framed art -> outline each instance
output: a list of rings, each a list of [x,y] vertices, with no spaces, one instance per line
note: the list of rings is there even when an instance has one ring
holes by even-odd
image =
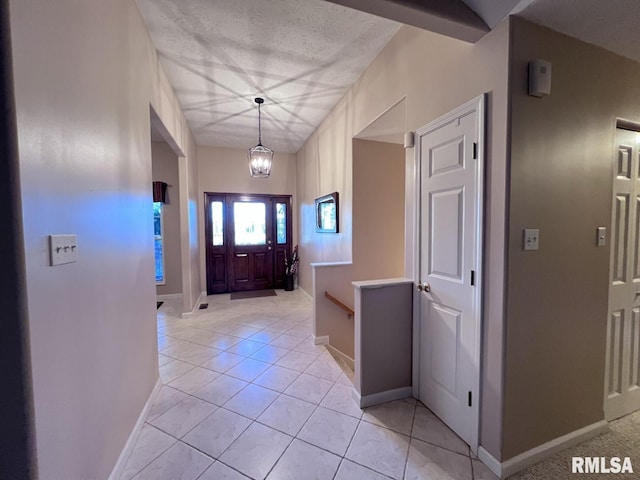
[[[337,191],[332,193],[315,199],[316,223],[316,232],[325,233],[339,233],[339,196]]]

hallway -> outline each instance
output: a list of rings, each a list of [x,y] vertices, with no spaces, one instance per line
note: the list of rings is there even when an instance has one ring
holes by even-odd
[[[204,480],[275,479],[423,479],[427,478],[494,479],[493,474],[471,456],[468,447],[420,403],[409,399],[360,410],[351,399],[351,372],[335,360],[324,347],[314,345],[311,336],[312,302],[300,289],[290,293],[279,290],[276,297],[231,301],[228,295],[207,296],[208,308],[196,317],[180,319],[178,301],[167,301],[158,312],[158,332],[160,373],[163,385],[150,411],[133,452],[126,465],[122,479],[200,479]]]

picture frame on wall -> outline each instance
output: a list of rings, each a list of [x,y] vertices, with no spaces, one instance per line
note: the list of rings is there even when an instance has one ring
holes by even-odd
[[[323,233],[339,233],[339,196],[338,192],[334,192],[315,199],[316,225],[316,232]]]

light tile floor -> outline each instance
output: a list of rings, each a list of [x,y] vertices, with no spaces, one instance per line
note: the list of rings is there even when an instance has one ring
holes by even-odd
[[[311,300],[301,291],[277,291],[279,296],[231,301],[228,295],[208,296],[209,308],[189,319],[179,319],[177,301],[167,301],[158,312],[158,332],[160,375],[164,384],[152,406],[134,450],[125,467],[123,479],[203,479],[335,480],[358,479],[457,479],[489,478],[485,467],[470,456],[468,447],[420,403],[409,399],[360,410],[351,398],[351,372],[333,358],[325,348],[313,344]]]
[[[351,398],[351,372],[332,357],[324,347],[313,345],[311,300],[301,291],[277,291],[277,297],[230,301],[229,295],[208,296],[209,308],[190,319],[179,318],[177,301],[167,301],[158,312],[158,336],[160,373],[163,385],[151,409],[121,479],[239,480],[247,478],[277,480],[375,480],[379,479],[496,480],[495,476],[469,452],[467,445],[420,403],[411,398],[360,410]],[[574,450],[584,455],[584,446],[578,446],[527,470],[516,476],[523,479],[565,478],[563,466]]]

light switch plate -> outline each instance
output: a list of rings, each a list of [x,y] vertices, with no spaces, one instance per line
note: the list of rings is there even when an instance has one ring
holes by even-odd
[[[597,245],[598,247],[607,245],[606,244],[606,227],[598,227],[597,230]]]
[[[49,235],[50,265],[53,266],[76,262],[77,260],[77,235]]]
[[[524,244],[523,246],[525,251],[535,250],[539,250],[539,229],[524,229]]]

